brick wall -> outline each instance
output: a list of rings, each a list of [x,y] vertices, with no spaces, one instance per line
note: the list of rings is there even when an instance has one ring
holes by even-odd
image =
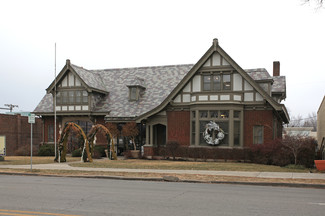
[[[46,142],[44,143],[49,142],[48,136],[49,134],[48,135],[49,129],[49,125],[54,125],[54,117],[47,116],[43,116],[42,118],[44,122],[44,140],[42,141]],[[60,135],[59,132],[59,122],[61,121],[57,120],[56,125],[57,125],[56,130],[56,137],[58,140]],[[53,140],[52,142],[54,142]]]
[[[178,141],[182,146],[189,146],[190,144],[190,111],[168,111],[167,114],[168,134],[168,140]]]
[[[248,147],[253,144],[253,127],[256,125],[263,125],[264,127],[264,143],[273,140],[273,112],[270,110],[246,110],[244,113],[244,147]]]
[[[17,151],[19,148],[24,150],[24,152],[30,151],[31,137],[31,125],[28,121],[28,117],[19,115],[14,115],[0,114],[0,135],[6,136],[6,155],[9,156],[17,155]],[[40,144],[42,141],[42,120],[38,118],[35,119],[35,124],[33,124],[33,152],[37,152]]]
[[[48,142],[48,129],[49,125],[54,125],[54,117],[52,116],[43,116],[44,124],[44,142]],[[99,132],[96,136],[96,144],[101,145],[107,145],[107,141],[106,136]],[[105,126],[104,117],[100,118],[98,117],[96,120],[96,124],[101,124]],[[57,138],[58,140],[60,135],[59,132],[59,125],[61,121],[61,120],[59,117],[57,120]],[[65,125],[62,125],[62,131],[64,126]],[[86,135],[87,137],[87,134]]]
[[[106,136],[103,131],[101,131],[97,133],[96,136],[96,144],[99,145],[105,145],[106,147],[107,143],[108,145]],[[96,124],[100,124],[105,126],[106,128],[105,120],[104,122],[104,117],[98,117],[96,120]]]

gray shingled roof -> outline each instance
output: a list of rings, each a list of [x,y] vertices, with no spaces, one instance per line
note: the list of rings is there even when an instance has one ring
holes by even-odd
[[[88,86],[97,89],[108,92],[110,92],[95,104],[97,105],[91,110],[94,112],[102,112],[106,113],[110,112],[109,116],[116,117],[133,117],[141,115],[153,109],[163,102],[171,92],[190,70],[193,66],[193,64],[188,64],[186,65],[180,65],[162,66],[150,67],[128,68],[111,69],[101,70],[89,70],[73,65],[72,67]],[[33,112],[42,113],[53,112],[53,99],[51,94],[47,94]],[[128,86],[141,86],[140,100],[136,101],[129,101],[129,90]]]
[[[92,112],[109,113],[109,117],[132,117],[139,116],[148,112],[160,105],[190,70],[195,65],[191,64],[187,64],[185,65],[178,65],[164,66],[129,68],[124,68],[100,70],[87,70],[81,67],[75,65],[71,65],[74,70],[89,87],[110,93],[103,96],[101,100],[97,100],[96,104],[92,109],[91,107]],[[49,113],[53,112],[53,98],[51,94],[46,94],[34,111],[37,113]],[[264,68],[260,68],[258,69],[254,69],[244,70],[255,80],[268,80],[272,78]],[[285,77],[281,76],[282,77],[273,77],[274,83],[272,87],[272,92],[285,92]],[[129,90],[128,86],[141,86],[140,100],[136,101],[129,101]]]
[[[49,113],[53,112],[53,98],[52,94],[48,93],[50,94],[47,94],[43,97],[41,101],[37,106],[34,111],[35,112],[45,113]]]
[[[274,82],[272,86],[272,92],[279,92],[284,93],[286,90],[286,81],[285,76],[274,76],[273,78]]]
[[[96,106],[95,112],[104,112],[110,110],[109,116],[114,117],[132,117],[141,115],[153,109],[162,103],[163,101],[190,70],[193,65],[177,65],[169,66],[147,67],[134,68],[114,69],[92,71],[100,74],[100,75],[108,88],[109,96],[104,98],[104,101]],[[146,89],[141,91],[139,101],[129,101],[129,90],[127,86],[131,85],[145,85]],[[140,82],[142,78],[144,82]]]
[[[107,89],[104,84],[100,75],[100,74],[90,71],[78,66],[71,64],[72,67],[75,71],[86,84],[91,88],[96,89],[107,92]]]
[[[278,92],[285,93],[286,89],[286,83],[285,76],[275,76],[271,77],[267,70],[264,68],[259,68],[255,69],[249,69],[245,70],[250,77],[257,81],[261,81],[265,80],[265,81],[269,80],[273,80],[272,88],[271,91],[274,92]]]
[[[247,69],[245,70],[247,74],[255,80],[268,80],[273,78],[269,75],[269,74],[267,70],[264,68],[258,68],[256,69]]]

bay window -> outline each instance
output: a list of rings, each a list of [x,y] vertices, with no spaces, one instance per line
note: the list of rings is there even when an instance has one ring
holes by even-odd
[[[204,136],[204,132],[206,131],[208,123],[213,122],[217,124],[224,133],[224,138],[220,140],[220,142],[217,146],[239,147],[243,145],[242,140],[242,123],[242,111],[236,110],[221,109],[219,110],[210,109],[206,110],[197,110],[191,111],[191,145],[209,146]],[[209,135],[213,140],[217,139],[218,131],[210,130]]]

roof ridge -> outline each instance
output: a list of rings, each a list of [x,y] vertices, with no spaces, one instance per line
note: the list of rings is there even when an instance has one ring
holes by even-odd
[[[95,71],[93,72],[99,71],[116,70],[134,69],[139,69],[156,68],[167,67],[184,66],[192,66],[195,64],[177,64],[175,65],[165,65],[153,66],[149,66],[133,67],[129,67],[119,68],[115,68],[99,69],[93,69],[88,71]]]
[[[264,71],[268,72],[266,68],[253,68],[251,69],[244,69],[245,72],[253,72],[259,70],[260,71]]]

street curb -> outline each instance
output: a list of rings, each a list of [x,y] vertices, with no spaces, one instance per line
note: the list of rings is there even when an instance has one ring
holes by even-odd
[[[6,175],[29,176],[36,176],[51,177],[55,177],[82,178],[86,178],[103,179],[118,180],[141,181],[172,182],[195,183],[216,184],[220,184],[243,185],[262,186],[283,187],[306,188],[325,189],[325,185],[321,184],[314,184],[292,183],[287,183],[265,182],[252,182],[230,181],[208,181],[190,180],[186,180],[170,181],[163,178],[152,178],[134,177],[112,176],[96,176],[68,175],[52,175],[33,173],[18,173],[4,172],[0,172],[0,175]]]

